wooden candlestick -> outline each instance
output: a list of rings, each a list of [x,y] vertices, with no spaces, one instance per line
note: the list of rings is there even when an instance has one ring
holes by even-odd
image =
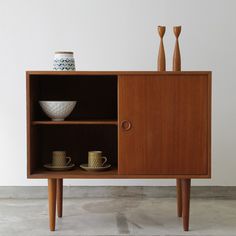
[[[173,71],[180,71],[181,69],[181,58],[179,46],[178,38],[181,32],[181,26],[175,26],[174,28],[173,26],[173,31],[175,35],[176,39],[175,47],[173,57]]]
[[[165,33],[166,27],[164,26],[158,26],[158,31],[160,38],[160,43],[159,47],[158,58],[157,65],[158,71],[165,71],[166,69],[165,53],[163,41],[163,37]]]

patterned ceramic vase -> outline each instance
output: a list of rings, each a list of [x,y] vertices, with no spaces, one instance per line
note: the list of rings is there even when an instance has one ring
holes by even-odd
[[[55,52],[53,68],[53,70],[58,71],[74,71],[75,69],[75,61],[73,56],[73,52],[63,52],[59,51],[61,52]]]

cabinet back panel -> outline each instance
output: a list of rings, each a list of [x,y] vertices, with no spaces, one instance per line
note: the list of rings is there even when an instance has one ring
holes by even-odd
[[[37,94],[34,100],[34,107],[33,120],[50,120],[44,113],[39,105],[38,101],[41,100],[57,101],[64,100],[74,100],[78,101],[77,105],[67,120],[100,119],[117,119],[117,76],[98,76],[72,75],[68,76],[52,75],[48,75],[42,76],[32,75],[31,83],[37,85],[32,87],[35,90],[31,91]]]
[[[43,164],[51,163],[52,157],[52,152],[57,150],[66,151],[67,155],[71,157],[73,162],[77,167],[81,164],[88,163],[88,151],[97,150],[101,150],[104,156],[108,157],[108,163],[112,164],[113,167],[117,168],[117,126],[95,125],[69,126],[58,125],[60,126],[41,126],[40,131],[40,139],[38,143],[37,150],[41,153],[38,153],[37,164],[34,169],[39,169],[43,167]],[[32,156],[33,160],[35,157]]]

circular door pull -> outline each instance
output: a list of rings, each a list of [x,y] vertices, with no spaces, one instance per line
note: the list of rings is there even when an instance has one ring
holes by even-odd
[[[123,120],[121,123],[121,125],[122,129],[126,131],[130,130],[132,126],[131,122],[127,120]]]

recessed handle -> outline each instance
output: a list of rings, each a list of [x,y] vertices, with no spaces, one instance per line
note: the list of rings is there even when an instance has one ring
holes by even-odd
[[[130,130],[132,126],[131,122],[127,120],[123,120],[121,123],[121,125],[122,129],[126,131]]]

